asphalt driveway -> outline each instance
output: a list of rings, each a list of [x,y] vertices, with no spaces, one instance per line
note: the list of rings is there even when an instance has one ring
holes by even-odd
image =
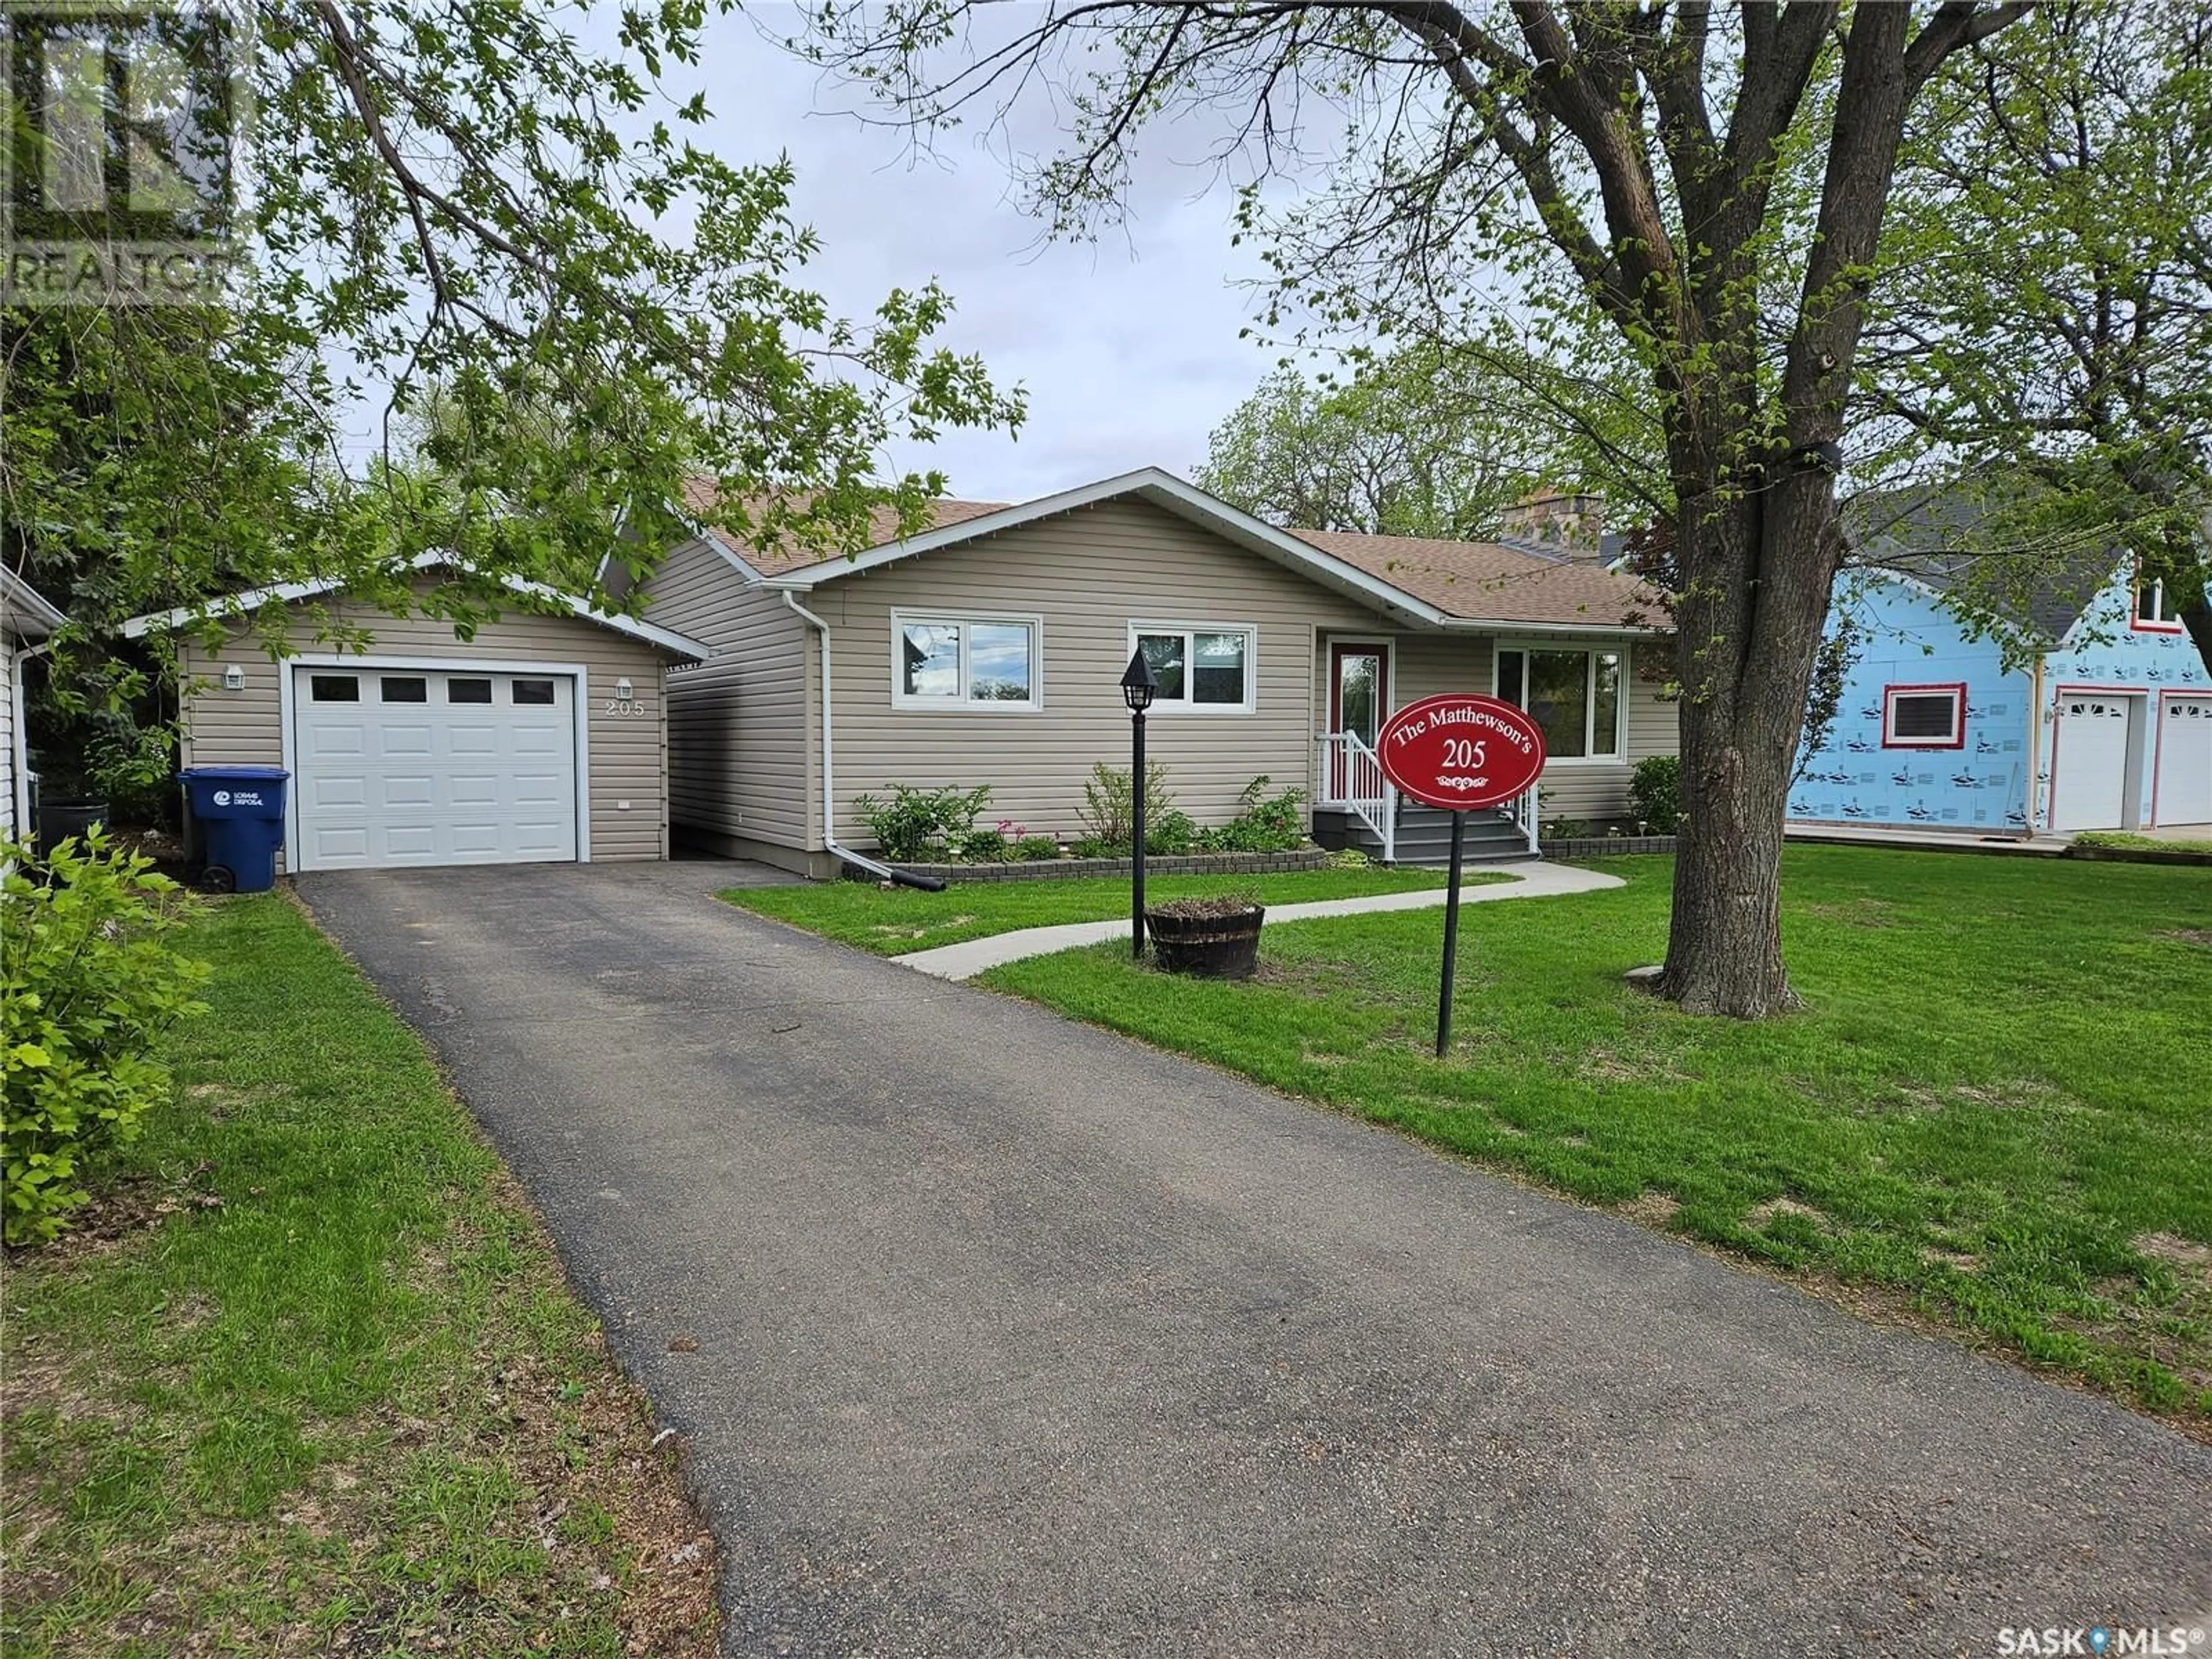
[[[2007,1626],[2212,1626],[2212,1453],[2147,1421],[1942,1341],[1880,1328],[1617,1220],[1536,1196],[1389,1134],[1045,1013],[750,918],[710,898],[732,867],[685,864],[311,875],[298,884],[314,912],[426,1036],[537,1200],[622,1358],[689,1442],[724,1558],[731,1654],[1995,1654]]]

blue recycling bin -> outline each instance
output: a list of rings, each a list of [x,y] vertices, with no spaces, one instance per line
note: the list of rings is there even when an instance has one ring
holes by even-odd
[[[205,864],[201,883],[211,891],[264,892],[273,887],[276,852],[283,845],[288,772],[281,767],[240,765],[188,767],[178,775],[187,793],[191,810],[201,830]]]

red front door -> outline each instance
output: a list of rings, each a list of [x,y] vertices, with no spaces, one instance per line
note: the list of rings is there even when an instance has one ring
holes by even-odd
[[[1386,645],[1338,642],[1331,646],[1329,732],[1355,733],[1371,750],[1389,709],[1389,650]],[[1330,799],[1370,799],[1380,793],[1379,776],[1351,775],[1345,744],[1331,744],[1331,774],[1326,784]]]

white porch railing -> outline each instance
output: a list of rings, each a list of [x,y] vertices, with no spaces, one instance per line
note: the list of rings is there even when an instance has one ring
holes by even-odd
[[[1376,755],[1356,732],[1340,732],[1324,734],[1320,740],[1317,789],[1322,805],[1350,811],[1381,841],[1382,862],[1395,862],[1395,790],[1384,775]]]
[[[1524,794],[1515,800],[1510,809],[1513,822],[1523,832],[1529,854],[1533,856],[1540,854],[1539,786],[1532,783]]]

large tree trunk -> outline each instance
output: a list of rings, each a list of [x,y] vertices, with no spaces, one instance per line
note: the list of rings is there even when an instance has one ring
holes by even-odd
[[[1680,830],[1668,948],[1659,989],[1689,1012],[1757,1019],[1795,1006],[1782,957],[1779,921],[1780,854],[1786,805],[1816,651],[1825,626],[1840,544],[1832,477],[1824,471],[1796,471],[1766,488],[1705,493],[1684,516],[1680,562],[1684,589],[1677,612],[1683,698],[1679,711],[1684,799],[1691,811]]]

